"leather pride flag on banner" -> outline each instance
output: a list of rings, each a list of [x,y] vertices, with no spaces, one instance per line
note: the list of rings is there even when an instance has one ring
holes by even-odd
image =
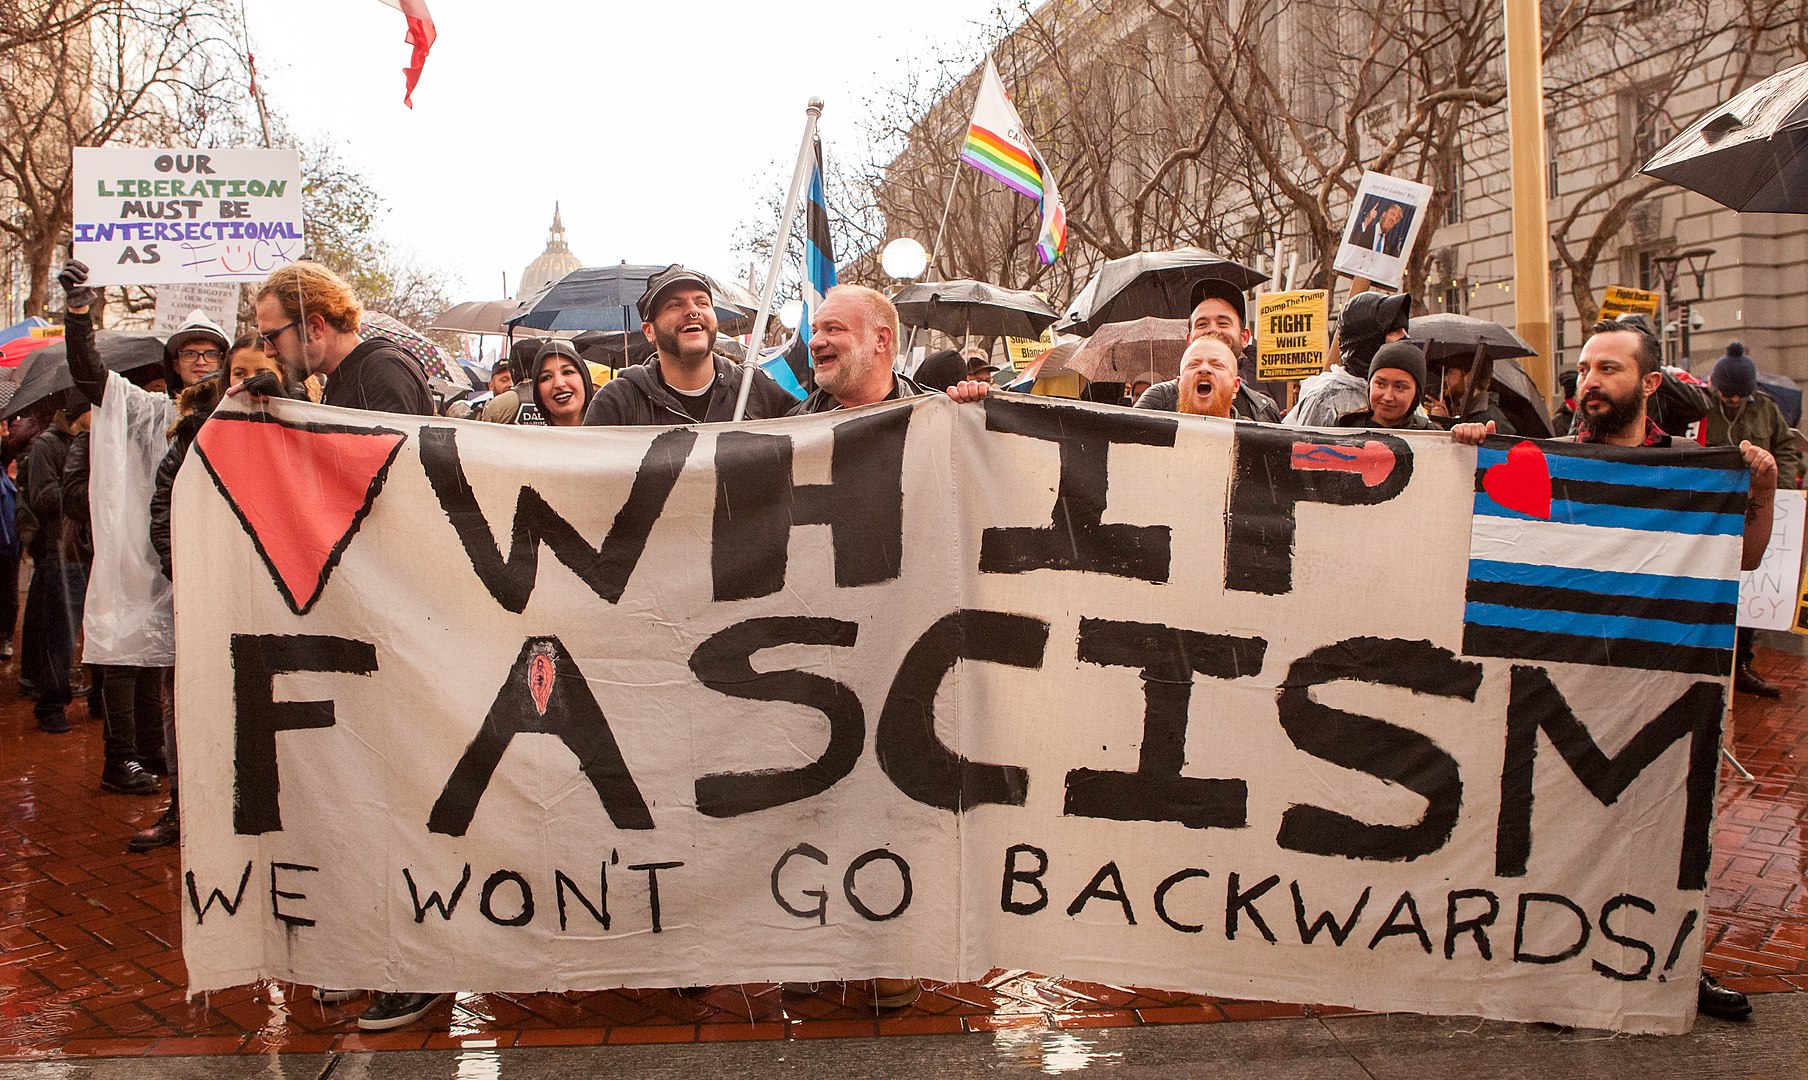
[[[383,3],[402,12],[406,18],[407,26],[405,41],[413,47],[409,63],[404,69],[405,81],[404,105],[412,109],[412,92],[417,84],[427,56],[436,38],[435,25],[424,0],[379,0]]]

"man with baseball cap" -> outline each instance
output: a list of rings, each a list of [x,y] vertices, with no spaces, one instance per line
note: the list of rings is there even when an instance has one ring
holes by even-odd
[[[1233,354],[1236,377],[1230,398],[1231,415],[1238,418],[1266,422],[1278,422],[1281,413],[1273,400],[1250,386],[1242,371],[1242,359],[1253,337],[1246,324],[1246,303],[1242,290],[1224,279],[1206,278],[1195,283],[1190,294],[1191,307],[1187,340],[1189,347],[1202,337],[1212,337],[1224,343]],[[1181,411],[1180,380],[1170,380],[1149,386],[1135,401],[1133,407],[1163,411]]]
[[[1284,420],[1288,425],[1334,427],[1343,414],[1365,409],[1369,402],[1369,361],[1383,344],[1405,338],[1411,303],[1410,295],[1366,291],[1352,296],[1344,306],[1339,322],[1338,345],[1341,363],[1301,383],[1299,400]]]
[[[652,277],[638,302],[643,334],[657,349],[646,362],[625,368],[597,392],[585,416],[585,425],[626,426],[732,421],[741,378],[752,378],[744,420],[784,416],[797,402],[764,371],[750,367],[744,375],[737,371],[738,365],[714,352],[718,325],[713,298],[713,284],[706,276],[674,263]]]

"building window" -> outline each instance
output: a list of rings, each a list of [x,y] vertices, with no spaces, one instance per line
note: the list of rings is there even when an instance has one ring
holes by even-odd
[[[1460,314],[1466,313],[1466,304],[1468,293],[1467,279],[1457,278],[1445,285],[1438,294],[1439,311]]]
[[[1620,95],[1620,113],[1623,145],[1628,159],[1635,165],[1646,162],[1674,137],[1675,130],[1665,110],[1658,89],[1644,88]]]
[[[1556,137],[1547,117],[1546,138],[1546,171],[1547,199],[1556,199],[1560,193],[1560,183],[1559,160]]]

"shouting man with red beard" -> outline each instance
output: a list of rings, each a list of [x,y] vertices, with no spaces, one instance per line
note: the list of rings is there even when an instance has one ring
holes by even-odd
[[[1230,418],[1234,399],[1240,382],[1236,355],[1221,338],[1211,335],[1195,337],[1182,355],[1180,374],[1176,382],[1176,412]]]

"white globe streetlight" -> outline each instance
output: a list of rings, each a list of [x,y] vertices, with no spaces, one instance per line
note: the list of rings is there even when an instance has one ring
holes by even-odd
[[[928,265],[928,253],[918,241],[907,236],[890,241],[882,251],[881,260],[882,268],[888,277],[896,280],[913,281],[922,276]]]

